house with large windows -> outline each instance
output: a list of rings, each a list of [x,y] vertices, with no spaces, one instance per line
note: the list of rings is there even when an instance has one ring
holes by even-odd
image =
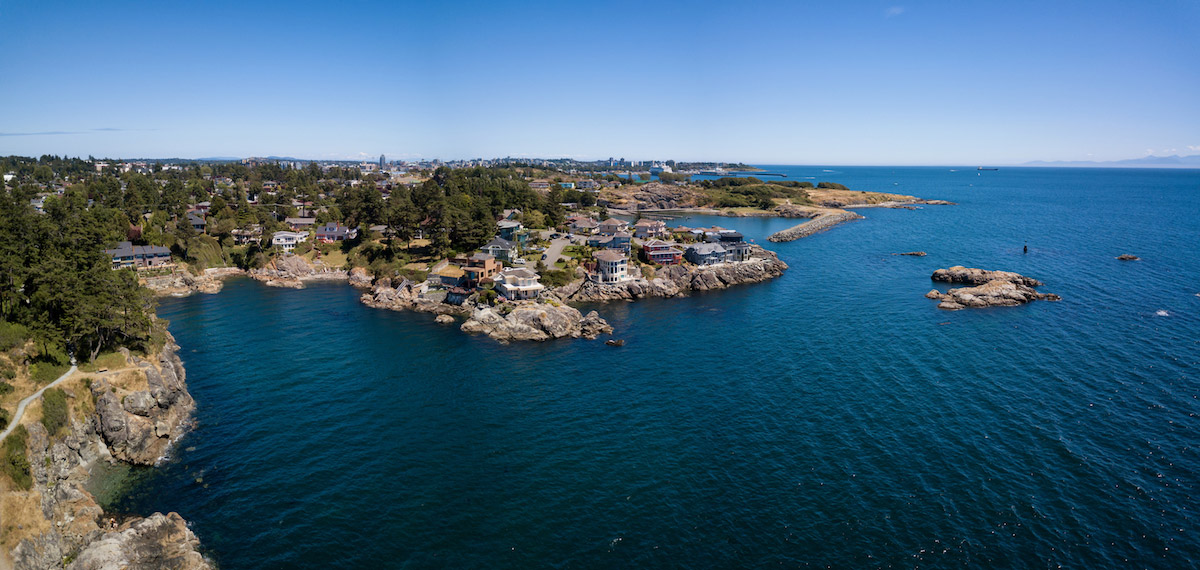
[[[600,283],[619,283],[630,279],[628,272],[628,261],[625,255],[618,250],[605,249],[594,253],[593,256],[596,261],[596,270],[593,277]]]
[[[545,288],[539,281],[540,277],[537,273],[525,268],[506,268],[499,272],[493,279],[498,293],[510,300],[523,300],[536,298]]]

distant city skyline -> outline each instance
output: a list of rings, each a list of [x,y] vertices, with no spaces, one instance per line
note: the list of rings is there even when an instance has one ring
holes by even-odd
[[[1200,65],[1200,4],[1165,0],[1135,4],[1112,1],[981,5],[946,2],[864,2],[842,5],[765,2],[746,6],[715,2],[586,4],[466,2],[451,6],[362,2],[335,5],[273,2],[147,5],[123,2],[61,6],[55,3],[0,4],[6,31],[0,37],[0,154],[168,158],[283,156],[320,160],[400,160],[516,157],[602,159],[618,152],[635,160],[725,161],[764,164],[903,165],[1018,164],[1030,161],[1114,161],[1149,156],[1200,154]]]

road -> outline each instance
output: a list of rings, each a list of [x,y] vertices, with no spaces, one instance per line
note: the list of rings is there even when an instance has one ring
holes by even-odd
[[[19,423],[28,404],[41,396],[45,390],[56,386],[72,375],[78,368],[73,364],[70,369],[56,380],[48,384],[37,391],[32,395],[20,401],[14,415],[6,429],[0,435],[0,442],[3,442]]]

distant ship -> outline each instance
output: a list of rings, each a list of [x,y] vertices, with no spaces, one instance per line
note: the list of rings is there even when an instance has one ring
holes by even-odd
[[[731,175],[730,172],[720,168],[713,170],[704,170],[700,171],[701,175],[715,176],[722,177]]]
[[[998,171],[998,168],[986,168],[981,166],[977,168],[977,170],[982,171]]]

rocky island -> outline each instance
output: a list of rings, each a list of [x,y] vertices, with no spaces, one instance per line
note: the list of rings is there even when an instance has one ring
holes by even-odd
[[[969,287],[953,288],[944,293],[936,289],[929,291],[925,296],[930,299],[941,301],[937,308],[948,310],[958,310],[966,308],[979,308],[995,306],[1015,306],[1037,300],[1058,301],[1062,299],[1058,295],[1038,292],[1033,288],[1043,286],[1041,281],[1012,272],[987,270],[954,266],[947,269],[937,269],[930,278],[934,281],[972,285]]]

